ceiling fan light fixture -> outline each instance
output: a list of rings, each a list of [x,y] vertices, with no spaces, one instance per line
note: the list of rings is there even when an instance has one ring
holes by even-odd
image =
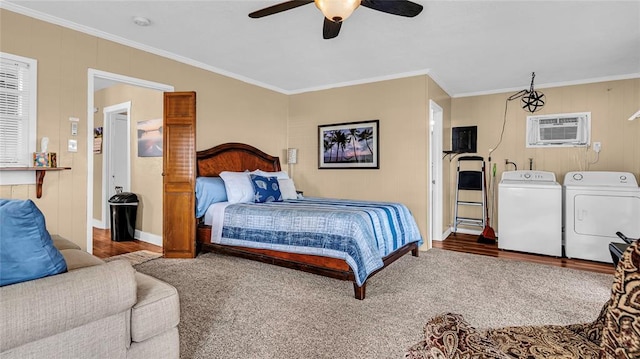
[[[361,0],[314,0],[316,6],[323,14],[326,18],[332,21],[337,22],[341,22],[347,19],[355,10],[360,4]]]

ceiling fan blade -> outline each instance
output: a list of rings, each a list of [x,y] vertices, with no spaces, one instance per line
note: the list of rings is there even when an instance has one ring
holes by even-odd
[[[335,22],[331,20],[330,20],[325,17],[324,19],[323,32],[323,38],[326,39],[331,39],[337,37],[339,33],[341,28],[342,22]]]
[[[372,9],[391,14],[396,15],[408,17],[415,17],[423,10],[423,6],[419,4],[406,0],[362,0],[361,5]]]
[[[249,14],[249,17],[254,18],[259,18],[270,15],[285,11],[314,2],[314,0],[291,0],[293,1],[288,1],[258,10]]]

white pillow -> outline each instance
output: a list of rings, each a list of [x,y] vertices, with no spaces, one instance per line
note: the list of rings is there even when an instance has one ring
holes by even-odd
[[[297,194],[296,189],[294,183],[292,179],[286,178],[288,179],[278,179],[278,181],[283,200],[292,199],[297,199]]]
[[[254,193],[253,186],[250,179],[249,172],[236,172],[222,171],[219,176],[223,179],[227,194],[228,202],[233,203],[246,203],[253,202],[254,198]]]
[[[268,172],[258,169],[253,171],[250,173],[265,177],[276,177],[278,180],[283,179],[288,179],[290,178],[287,173],[288,172],[283,171],[273,172]]]

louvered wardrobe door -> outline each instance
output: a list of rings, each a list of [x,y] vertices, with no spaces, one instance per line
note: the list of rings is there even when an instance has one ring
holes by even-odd
[[[194,192],[196,168],[195,132],[196,128],[196,92],[173,92],[164,94],[164,111],[163,134],[164,147],[163,162],[163,246],[164,256],[168,258],[195,258],[195,203]]]

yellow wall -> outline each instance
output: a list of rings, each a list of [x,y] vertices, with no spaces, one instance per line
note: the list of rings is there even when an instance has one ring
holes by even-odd
[[[42,198],[35,200],[35,186],[0,186],[0,196],[6,198],[32,198],[45,213],[49,230],[67,237],[84,247],[86,242],[87,142],[86,135],[87,91],[87,70],[91,68],[174,86],[177,91],[197,91],[197,149],[202,150],[224,142],[242,142],[252,144],[267,153],[282,156],[286,147],[298,148],[298,163],[290,168],[296,184],[306,195],[396,201],[405,203],[412,211],[425,238],[427,231],[428,103],[431,98],[444,109],[444,148],[448,149],[451,142],[450,131],[453,126],[478,125],[478,148],[481,156],[487,156],[489,148],[496,146],[502,125],[505,99],[512,93],[451,99],[429,76],[419,76],[288,96],[108,41],[0,9],[0,51],[38,59],[38,139],[48,135],[50,151],[57,152],[59,165],[73,167],[71,171],[53,172],[46,175]],[[640,170],[640,123],[625,121],[640,106],[640,79],[543,89],[548,102],[540,114],[592,111],[592,140],[603,142],[600,160],[588,168],[592,170],[631,171],[638,177]],[[318,170],[317,125],[380,119],[380,170]],[[498,166],[498,181],[506,158],[517,163],[520,169],[528,166],[528,158],[534,158],[534,169],[554,171],[560,183],[565,172],[587,168],[588,162],[595,159],[594,152],[583,149],[526,149],[524,143],[526,114],[515,101],[508,108],[504,139],[491,158]],[[445,178],[444,225],[451,225],[455,177],[455,162],[445,159],[443,173]],[[160,205],[146,201],[143,212],[151,212],[149,219],[143,214],[141,229],[157,234],[161,232]],[[66,152],[66,142],[69,137],[69,117],[81,118],[77,153]]]
[[[567,172],[584,170],[601,171],[621,171],[632,172],[637,178],[640,174],[640,122],[627,120],[640,106],[640,79],[633,79],[580,85],[541,89],[546,98],[546,105],[535,115],[581,112],[591,112],[591,141],[602,142],[602,150],[596,164],[597,155],[589,148],[526,148],[525,138],[526,128],[526,118],[529,113],[522,110],[519,100],[509,102],[506,119],[503,141],[492,154],[492,162],[497,164],[496,184],[498,183],[503,171],[515,169],[512,165],[505,165],[505,159],[516,163],[519,169],[529,169],[529,158],[533,158],[533,169],[554,172],[559,183],[563,182],[564,176]],[[494,149],[499,141],[504,116],[505,102],[511,93],[452,99],[452,126],[478,125],[478,154],[487,158],[490,147]],[[451,183],[455,183],[455,170],[456,160],[451,163],[452,172]],[[497,217],[495,212],[492,217],[493,227],[497,229]],[[453,216],[450,212],[449,220],[451,224]]]
[[[157,195],[162,192],[162,157],[138,157],[137,123],[141,121],[163,118],[163,95],[161,91],[123,84],[118,84],[94,93],[94,105],[98,110],[94,116],[94,127],[102,127],[104,118],[103,111],[105,107],[131,101],[130,126],[131,144],[131,187],[130,191],[136,194],[139,202],[136,229],[160,236],[162,235],[162,196]],[[100,219],[102,214],[102,166],[104,153],[94,154],[94,188],[93,219]],[[109,222],[109,212],[105,219]]]
[[[197,149],[204,149],[223,142],[234,141],[250,143],[268,153],[279,153],[286,145],[288,96],[204,70],[59,26],[0,9],[0,51],[38,60],[38,142],[42,136],[50,137],[49,150],[58,153],[58,165],[72,167],[71,171],[51,172],[45,176],[42,199],[36,199],[35,185],[0,186],[0,195],[4,198],[31,198],[45,214],[48,230],[66,237],[85,248],[87,229],[87,144],[87,118],[87,97],[88,69],[94,69],[174,86],[176,91],[197,91]],[[66,143],[70,136],[69,117],[80,117],[77,154],[66,152]],[[154,217],[160,209],[145,208],[145,212],[154,210]]]
[[[289,147],[298,148],[298,163],[292,166],[292,175],[298,189],[303,190],[305,195],[338,198],[363,199],[401,202],[407,205],[414,215],[424,238],[427,232],[427,206],[428,130],[428,101],[430,97],[444,108],[446,123],[449,117],[449,97],[427,75],[301,94],[291,96],[289,102]],[[379,119],[380,152],[379,169],[318,169],[318,125]]]

